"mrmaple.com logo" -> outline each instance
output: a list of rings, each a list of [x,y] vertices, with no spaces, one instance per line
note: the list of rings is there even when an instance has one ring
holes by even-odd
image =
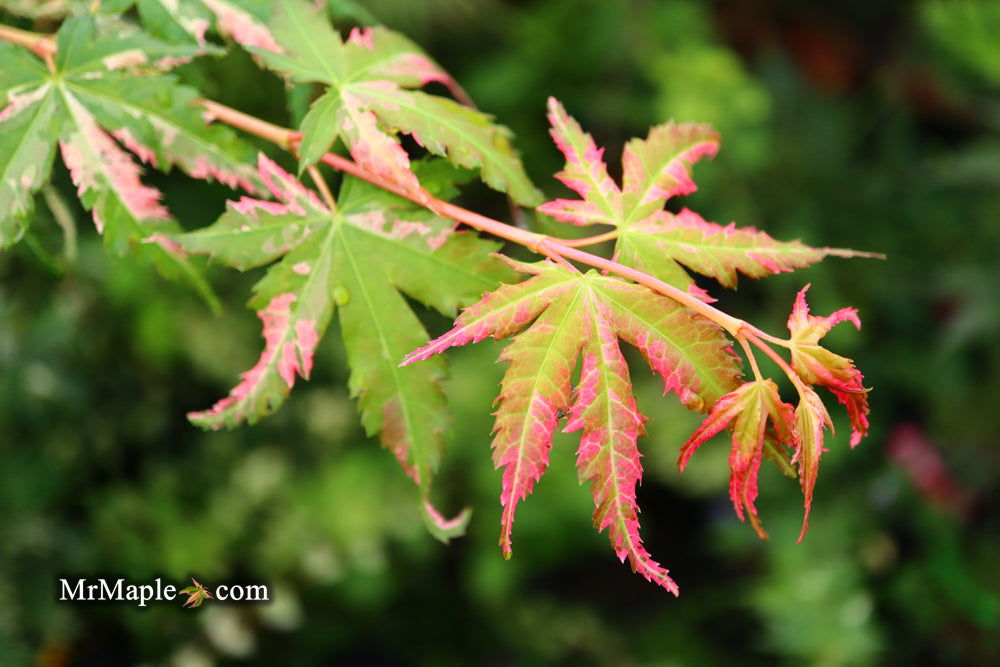
[[[263,584],[239,585],[216,585],[214,592],[192,577],[193,584],[179,590],[177,586],[170,584],[164,585],[160,577],[151,582],[143,584],[127,583],[123,577],[112,580],[101,578],[90,580],[85,578],[75,579],[59,578],[59,601],[68,602],[134,602],[139,607],[144,607],[151,602],[173,601],[180,596],[187,596],[183,603],[184,607],[199,607],[205,600],[214,599],[221,601],[252,602],[266,602],[270,599],[268,586]]]

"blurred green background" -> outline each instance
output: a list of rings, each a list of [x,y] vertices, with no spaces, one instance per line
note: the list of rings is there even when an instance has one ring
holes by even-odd
[[[795,545],[802,513],[799,485],[770,470],[762,475],[760,509],[772,541],[762,542],[735,517],[727,497],[727,447],[720,438],[705,447],[682,477],[675,469],[677,450],[698,419],[659,396],[660,381],[635,369],[640,408],[653,418],[642,447],[646,474],[639,494],[646,543],[682,587],[679,600],[629,572],[590,525],[591,499],[575,479],[573,441],[560,435],[547,476],[520,509],[513,560],[504,562],[497,547],[499,475],[490,464],[491,403],[501,371],[492,342],[450,352],[454,426],[437,493],[449,511],[468,503],[475,511],[468,536],[445,548],[426,533],[415,509],[413,488],[390,455],[363,435],[345,386],[344,354],[336,334],[323,341],[313,381],[299,385],[284,408],[258,426],[229,433],[200,433],[183,416],[220,398],[259,352],[259,322],[242,304],[259,273],[210,272],[229,308],[214,318],[193,294],[106,254],[76,202],[39,214],[33,236],[0,259],[0,664],[63,665],[147,664],[610,665],[1000,665],[1000,428],[1000,297],[1000,3],[992,1],[703,2],[669,1],[330,0],[341,25],[379,20],[410,35],[456,75],[477,102],[514,130],[529,171],[549,195],[563,192],[550,175],[562,166],[544,125],[544,98],[555,94],[606,149],[613,170],[624,141],[667,119],[712,122],[724,135],[720,156],[694,170],[700,190],[684,202],[711,220],[757,226],[780,238],[884,252],[889,261],[831,259],[809,270],[742,284],[735,295],[708,284],[728,311],[780,334],[796,291],[809,281],[814,313],[852,304],[860,309],[863,330],[839,327],[828,338],[831,349],[855,359],[873,390],[871,436],[849,452],[845,414],[831,408],[838,431],[824,457],[807,539]],[[184,579],[192,574],[206,584],[267,581],[276,598],[270,605],[160,604],[140,611],[128,604],[57,605],[56,576]],[[280,123],[289,123],[279,82],[237,52],[182,72],[209,96]],[[150,175],[185,226],[207,225],[222,209],[228,191],[175,176]],[[507,218],[503,199],[473,186],[462,203]],[[76,218],[80,238],[69,244],[59,222]],[[59,167],[53,200],[70,185]],[[449,323],[428,315],[431,331],[442,332]]]

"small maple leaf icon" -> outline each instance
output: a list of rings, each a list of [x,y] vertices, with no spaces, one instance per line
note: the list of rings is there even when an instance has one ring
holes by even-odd
[[[213,597],[209,591],[205,587],[192,577],[193,586],[189,586],[178,592],[181,594],[185,594],[189,596],[183,607],[199,607],[205,599],[212,599]]]

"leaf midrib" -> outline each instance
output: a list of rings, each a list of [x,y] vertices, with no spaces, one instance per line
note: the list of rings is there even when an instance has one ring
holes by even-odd
[[[313,41],[309,37],[310,34],[301,23],[297,20],[298,16],[296,12],[288,10],[284,3],[282,3],[285,15],[289,24],[299,36],[297,43],[305,46],[311,54],[313,64],[320,63],[322,69],[328,75],[327,83],[334,84],[339,80],[339,74],[329,67],[324,55]],[[326,18],[322,16],[317,16],[317,20],[326,21]],[[300,62],[309,63],[309,59],[300,58]],[[330,27],[331,31],[334,29]]]
[[[35,127],[42,115],[42,106],[45,104],[52,104],[53,90],[49,90],[43,97],[31,106],[37,106],[36,112],[28,126],[28,130],[21,135],[21,141],[17,143],[15,149],[8,154],[12,157],[22,150],[26,139],[32,135]],[[15,161],[14,159],[9,159],[0,176],[0,184],[6,183],[9,170]],[[57,140],[49,137],[49,146]],[[31,107],[20,110],[20,113],[26,113]],[[17,189],[15,186],[14,190],[16,194]]]
[[[608,439],[602,449],[608,457],[608,465],[613,491],[612,499],[622,541],[632,543],[621,508],[620,482],[616,462],[616,457],[624,458],[624,454],[620,453],[614,445],[615,441],[612,426],[614,422],[611,387],[608,379],[610,368],[607,358],[604,353],[604,346],[599,334],[598,319],[601,315],[594,301],[594,295],[591,291],[588,307],[590,313],[593,341],[601,362],[599,374],[600,381],[603,386],[606,430]],[[634,546],[628,550],[630,554],[635,552]]]
[[[512,156],[508,156],[494,150],[492,146],[486,147],[465,129],[468,121],[461,120],[456,123],[442,123],[440,118],[432,115],[429,111],[424,110],[410,101],[414,96],[423,95],[429,98],[434,97],[418,91],[410,91],[397,88],[400,96],[391,96],[383,95],[380,89],[373,87],[365,87],[365,95],[376,97],[384,103],[396,105],[408,111],[425,119],[430,125],[439,124],[450,129],[469,144],[476,147],[480,169],[494,169],[503,172],[508,189],[523,179],[505,163],[512,160]],[[491,132],[496,130],[493,125],[489,125],[486,130]],[[360,86],[367,82],[360,82],[354,85]],[[492,156],[488,162],[485,156]],[[380,112],[375,110],[376,116]],[[521,183],[527,187],[528,183]]]
[[[571,145],[578,158],[580,165],[584,166],[583,171],[584,176],[591,185],[591,192],[596,192],[600,201],[604,212],[613,222],[604,223],[613,225],[617,227],[622,224],[620,212],[616,212],[613,207],[610,200],[586,168],[586,162],[583,151],[581,151],[577,141],[570,141]],[[563,137],[567,137],[571,136],[567,130],[568,124],[560,116],[561,133]],[[610,179],[606,166],[602,164],[604,175]],[[616,194],[621,198],[620,189]],[[584,202],[590,198],[584,197]],[[579,128],[581,133],[583,132],[582,128]],[[587,139],[580,139],[585,142]]]
[[[184,126],[179,124],[165,115],[155,107],[149,107],[137,104],[96,90],[87,86],[78,84],[70,80],[64,80],[64,85],[74,89],[85,97],[89,96],[103,99],[109,102],[155,118],[158,122],[183,135],[190,141],[197,144],[203,151],[210,152],[222,159],[233,162],[240,166],[248,167],[250,166],[225,153],[220,145],[205,139],[191,132]],[[166,147],[164,147],[165,157],[169,157]],[[170,160],[171,163],[180,164],[178,160]]]
[[[693,349],[694,341],[691,345],[683,346],[678,345],[674,337],[664,332],[654,324],[626,305],[615,299],[610,292],[598,287],[606,300],[613,303],[621,310],[629,314],[644,325],[647,330],[654,331],[680,353],[689,364],[697,370],[708,368],[699,363],[689,354],[689,350]],[[723,395],[728,392],[722,385],[718,384],[713,376],[709,373],[698,373],[703,383],[709,380],[719,396]]]
[[[530,407],[538,394],[538,388],[543,375],[544,363],[540,363],[531,386],[529,405],[525,411],[521,422],[520,437],[516,445],[518,453],[516,459],[515,468],[512,474],[514,480],[519,480],[523,459],[523,453],[528,440],[527,435],[528,429],[524,428],[532,414]],[[548,339],[548,345],[546,345],[543,359],[548,359],[556,343],[560,338],[563,329],[574,314],[574,310],[584,286],[580,285],[573,296],[571,301],[565,309],[562,318],[552,334]],[[510,508],[511,503],[509,501],[502,514],[506,515]],[[558,299],[565,299],[569,295],[563,294]],[[570,358],[571,363],[575,360]]]
[[[371,297],[365,280],[366,274],[359,270],[350,244],[345,235],[341,233],[338,238],[355,278],[356,283],[369,312],[382,352],[383,360],[391,360],[386,365],[389,369],[392,382],[395,387],[409,440],[410,450],[416,463],[420,485],[424,487],[429,481],[430,472],[424,443],[417,435],[409,401],[404,399],[405,393],[399,377],[400,369],[392,360],[392,356],[385,332]],[[380,414],[380,420],[385,418]],[[391,285],[388,289],[395,289]]]

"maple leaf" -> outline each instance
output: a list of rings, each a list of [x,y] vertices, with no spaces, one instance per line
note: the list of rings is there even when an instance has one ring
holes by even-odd
[[[278,202],[246,198],[228,204],[227,211],[213,226],[169,238],[187,252],[211,255],[214,260],[242,270],[271,264],[250,302],[262,321],[265,347],[258,361],[228,395],[209,409],[189,415],[194,424],[212,429],[255,422],[283,404],[298,376],[308,380],[317,343],[323,336],[335,310],[339,311],[341,333],[351,370],[349,388],[357,396],[363,424],[369,434],[379,433],[383,442],[423,491],[425,516],[439,538],[458,533],[462,525],[447,522],[427,501],[432,477],[442,454],[442,438],[448,424],[445,398],[439,385],[446,372],[442,361],[405,370],[397,367],[399,358],[427,339],[425,331],[400,292],[450,317],[510,273],[491,253],[497,246],[470,233],[452,231],[454,223],[363,181],[346,178],[341,188],[335,212],[278,165],[261,155],[259,161],[260,176]]]
[[[800,485],[803,493],[805,512],[798,542],[802,541],[808,528],[808,519],[811,508],[814,487],[817,479],[820,460],[824,447],[824,429],[833,430],[832,422],[824,404],[818,395],[808,386],[799,386],[800,400],[795,412],[796,432],[799,437],[792,463],[798,462]]]
[[[796,424],[796,416],[791,405],[782,402],[776,385],[769,378],[747,382],[718,401],[710,414],[688,440],[681,450],[678,465],[682,473],[693,453],[708,439],[728,427],[732,436],[732,446],[729,462],[731,472],[730,483],[730,495],[738,517],[744,521],[744,507],[754,529],[763,540],[768,536],[761,526],[755,503],[758,492],[757,484],[759,471],[768,441],[768,421],[771,421],[773,437],[778,443],[802,451]]]
[[[98,15],[113,15],[126,11],[134,4],[135,0],[63,0],[0,0],[0,8],[9,13],[37,20],[50,20],[63,19],[69,16],[87,13]]]
[[[90,211],[96,227],[110,249],[119,254],[129,252],[155,265],[164,276],[186,280],[212,304],[217,304],[211,290],[196,268],[177,249],[162,243],[144,241],[177,231],[178,225],[160,202],[161,192],[141,182],[141,168],[123,147],[148,164],[166,171],[174,164],[193,177],[215,180],[254,192],[259,181],[246,161],[250,149],[227,128],[207,127],[191,104],[196,92],[178,84],[173,77],[157,72],[163,61],[198,54],[199,48],[166,44],[141,33],[102,33],[91,15],[68,19],[59,30],[54,72],[49,72],[37,58],[22,49],[0,43],[0,99],[7,101],[0,113],[0,245],[10,245],[22,237],[32,214],[34,194],[49,178],[57,144],[84,207]]]
[[[211,26],[213,17],[205,1],[199,0],[136,0],[135,4],[144,28],[152,35],[171,42],[189,42],[201,45],[206,44],[205,35]]]
[[[15,15],[36,19],[47,19],[60,18],[66,15],[72,5],[84,6],[85,0],[1,0],[0,6],[3,10]]]
[[[663,378],[665,391],[675,391],[688,409],[707,410],[737,385],[738,365],[720,328],[692,311],[645,288],[591,271],[583,275],[554,263],[512,264],[517,270],[533,276],[517,285],[504,285],[461,313],[452,330],[405,357],[403,365],[430,359],[449,347],[517,334],[500,356],[509,363],[498,399],[492,447],[495,467],[504,469],[501,496],[502,511],[500,544],[506,557],[511,556],[511,535],[516,505],[527,497],[547,469],[553,434],[562,413],[569,413],[565,432],[582,432],[576,461],[581,481],[590,481],[595,504],[594,523],[599,532],[607,528],[614,551],[622,560],[629,558],[633,570],[676,594],[677,588],[665,569],[652,559],[641,543],[635,494],[642,472],[636,438],[644,432],[644,421],[635,404],[627,367],[617,340],[624,340],[639,349],[649,366]],[[582,354],[582,370],[575,393],[571,389],[571,375]]]
[[[860,330],[860,321],[854,308],[841,308],[825,318],[810,315],[805,296],[810,286],[806,285],[797,295],[788,323],[791,334],[790,343],[792,366],[805,382],[824,386],[834,394],[840,403],[846,407],[852,428],[850,444],[853,449],[867,433],[869,424],[868,418],[869,410],[867,396],[868,390],[863,385],[863,376],[850,359],[834,354],[819,345],[819,340],[839,322],[851,322]]]
[[[271,11],[269,0],[136,0],[137,9],[144,26],[151,34],[169,41],[205,45],[205,34],[210,28],[246,47],[254,47],[276,52],[282,51],[266,24]]]
[[[214,599],[209,590],[192,577],[192,581],[194,585],[185,588],[179,591],[179,594],[188,595],[188,598],[183,606],[186,608],[192,608],[199,607],[207,599]]]
[[[509,130],[493,123],[489,115],[461,105],[453,100],[413,90],[435,80],[456,89],[453,79],[407,38],[384,28],[353,29],[346,42],[321,14],[314,11],[302,0],[277,0],[270,27],[281,48],[281,53],[250,47],[270,68],[298,83],[323,83],[328,88],[313,104],[301,123],[300,173],[327,152],[338,138],[343,139],[356,163],[385,180],[415,192],[421,187],[411,171],[409,158],[394,131],[407,133],[432,154],[448,158],[453,164],[470,169],[479,169],[484,183],[509,195],[520,204],[535,206],[542,198],[529,180],[511,143]]]
[[[603,159],[604,149],[598,148],[593,140],[553,97],[548,100],[548,112],[552,137],[566,159],[565,169],[555,176],[583,198],[579,200],[557,199],[541,205],[538,210],[558,220],[578,225],[605,224],[617,228],[615,260],[700,296],[706,296],[683,267],[713,278],[725,287],[736,287],[737,272],[755,278],[805,267],[830,254],[849,256],[860,253],[835,249],[809,247],[798,241],[781,242],[751,227],[724,226],[709,222],[686,208],[676,214],[663,210],[664,202],[674,196],[688,194],[697,189],[689,173],[691,165],[701,158],[716,155],[720,136],[707,125],[671,122],[651,128],[646,138],[629,140],[622,153],[623,184],[620,188],[609,175]]]

